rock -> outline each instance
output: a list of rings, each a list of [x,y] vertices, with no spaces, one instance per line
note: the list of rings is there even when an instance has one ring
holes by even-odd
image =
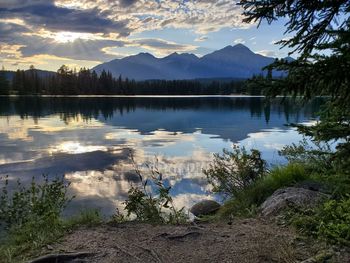
[[[204,200],[194,205],[190,210],[190,212],[196,216],[208,215],[213,213],[218,210],[221,206],[218,202],[211,200]]]
[[[276,190],[260,207],[261,213],[263,216],[276,215],[282,210],[289,207],[310,208],[314,207],[323,199],[329,196],[325,194],[317,191],[308,190],[310,189],[291,187],[287,187],[289,188],[284,188]]]

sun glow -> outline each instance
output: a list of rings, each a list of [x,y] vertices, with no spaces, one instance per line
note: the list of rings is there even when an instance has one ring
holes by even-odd
[[[73,42],[78,39],[90,39],[90,35],[92,34],[85,33],[69,32],[57,32],[56,34],[55,32],[54,38],[56,42],[63,43]]]

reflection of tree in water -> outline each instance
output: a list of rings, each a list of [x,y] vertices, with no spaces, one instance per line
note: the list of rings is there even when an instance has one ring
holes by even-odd
[[[283,114],[288,123],[291,116],[298,122],[300,114],[309,117],[316,117],[317,112],[325,99],[316,99],[306,105],[302,105],[301,101],[289,99],[278,99],[268,102],[263,98],[259,97],[247,98],[241,97],[235,98],[223,97],[219,98],[209,97],[186,97],[145,98],[139,97],[129,97],[125,98],[117,97],[105,97],[101,98],[79,97],[0,97],[0,115],[18,115],[22,118],[26,118],[30,117],[36,120],[43,117],[54,114],[59,114],[62,120],[68,123],[82,117],[86,121],[102,116],[106,119],[110,119],[116,114],[122,115],[140,109],[152,111],[174,111],[181,110],[204,111],[208,110],[213,111],[250,111],[251,116],[261,118],[263,114],[267,124],[269,121],[271,112],[276,112],[279,116]]]

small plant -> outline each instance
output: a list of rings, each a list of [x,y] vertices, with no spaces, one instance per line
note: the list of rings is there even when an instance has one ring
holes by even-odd
[[[116,208],[116,212],[111,216],[110,221],[113,223],[118,223],[116,224],[127,222],[129,218],[120,211],[119,208]]]
[[[131,158],[140,181],[141,187],[133,186],[131,187],[128,193],[128,200],[125,201],[125,210],[127,210],[127,216],[135,215],[137,220],[146,222],[155,223],[180,224],[186,222],[188,218],[184,211],[184,208],[176,209],[172,198],[170,194],[171,186],[165,186],[163,179],[163,174],[158,169],[157,160],[154,167],[147,166],[150,171],[150,178],[145,179],[135,162],[133,157],[131,154]],[[153,185],[156,188],[154,196],[152,189]]]
[[[334,165],[332,161],[332,157],[333,153],[329,144],[325,142],[321,142],[313,141],[312,143],[304,138],[297,144],[293,143],[284,147],[283,149],[279,151],[279,154],[284,157],[290,162],[304,164],[308,168],[318,172],[322,172],[329,171],[332,167]]]
[[[1,229],[3,236],[0,241],[0,262],[20,262],[25,261],[27,257],[35,253],[45,245],[49,244],[56,241],[70,230],[82,225],[92,226],[102,223],[102,219],[98,210],[83,210],[79,214],[68,219],[62,219],[61,214],[73,197],[67,197],[67,191],[70,184],[65,182],[63,178],[50,181],[48,176],[43,176],[43,183],[37,183],[33,178],[30,186],[26,187],[18,180],[14,188],[11,192],[8,177],[2,178],[3,186],[0,197],[0,224],[5,229]]]
[[[24,186],[18,180],[14,190],[10,191],[10,189],[8,177],[2,178],[3,186],[0,197],[0,223],[4,230],[4,237],[0,245],[0,257],[6,262],[19,261],[24,260],[26,254],[35,251],[43,246],[56,240],[65,233],[65,227],[64,222],[61,218],[61,213],[72,198],[67,198],[67,191],[69,184],[65,183],[63,179],[56,179],[49,181],[48,176],[43,176],[44,179],[42,184],[36,183],[34,177],[29,187]]]
[[[2,178],[4,184],[0,198],[0,224],[4,225],[6,228],[10,228],[14,226],[20,226],[30,221],[39,221],[45,218],[49,218],[57,220],[60,218],[60,214],[71,200],[72,198],[67,198],[67,191],[69,184],[65,183],[63,179],[54,179],[53,181],[49,182],[48,176],[43,175],[43,180],[44,178],[43,184],[37,184],[33,177],[30,187],[25,188],[18,179],[15,192],[11,193],[10,194],[8,177]]]
[[[253,149],[248,152],[244,147],[240,148],[237,146],[233,146],[233,151],[223,150],[223,155],[215,154],[213,161],[208,170],[204,170],[204,173],[207,177],[208,181],[213,187],[213,192],[223,194],[227,196],[235,196],[244,189],[245,189],[264,176],[266,172],[266,162],[261,157],[261,153],[257,150]]]
[[[345,245],[350,245],[350,194],[338,200],[332,199],[327,201],[317,208],[312,210],[300,211],[292,211],[290,218],[290,222],[305,233],[310,234],[321,239],[324,239],[332,243],[337,243]]]

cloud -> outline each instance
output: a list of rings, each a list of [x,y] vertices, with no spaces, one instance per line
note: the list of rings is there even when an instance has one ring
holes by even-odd
[[[261,51],[256,51],[255,53],[265,56],[270,57],[278,57],[278,55],[275,51],[271,50],[259,50]]]
[[[241,38],[237,38],[239,39],[235,39],[234,42],[236,44],[244,44],[245,42],[245,40]]]
[[[86,10],[73,9],[56,6],[49,2],[39,4],[20,6],[11,8],[0,8],[0,13],[3,18],[11,18],[16,17],[23,18],[26,22],[28,24],[32,26],[45,28],[46,30],[57,31],[85,32],[92,33],[103,33],[116,32],[120,35],[126,36],[130,33],[126,26],[127,22],[122,20],[120,21],[115,21],[104,17],[108,15],[107,11],[102,12],[95,8],[94,9]]]
[[[125,7],[126,6],[130,6],[137,2],[139,0],[119,0],[120,4]]]
[[[34,4],[32,3],[35,2],[35,4],[44,4],[51,3],[54,1],[48,0],[34,0],[36,1],[28,0],[1,0],[0,4],[0,8],[16,8],[29,6]]]
[[[94,0],[82,0],[78,1],[70,0],[58,0],[54,3],[59,6],[71,7],[82,9],[92,9],[96,8],[102,12],[107,12],[110,19],[117,20],[124,17],[128,22],[128,28],[135,32],[140,32],[148,30],[161,29],[167,27],[192,29],[196,32],[205,33],[218,30],[225,27],[236,28],[246,28],[248,25],[242,22],[243,19],[241,6],[237,5],[238,1],[216,0],[197,0],[193,1],[177,0],[160,0],[156,1],[142,0],[122,0],[116,1]]]
[[[0,34],[1,38],[0,41],[12,44],[20,42],[20,39],[23,33],[28,33],[31,31],[27,27],[13,22],[14,21],[8,20],[10,21],[0,19]]]
[[[260,51],[256,51],[255,53],[265,56],[277,58],[283,58],[289,55],[285,52],[278,50],[258,50]]]
[[[205,34],[227,27],[234,28],[245,28],[250,26],[242,22],[241,7],[235,4],[239,1],[217,0],[197,0],[193,1],[179,0],[160,0],[156,1],[142,0],[39,0],[32,1],[27,0],[1,0],[0,5],[0,33],[2,45],[15,45],[11,51],[2,52],[0,58],[11,59],[13,65],[15,57],[22,63],[21,59],[26,58],[25,61],[34,56],[44,55],[69,59],[84,60],[92,62],[109,60],[120,56],[116,48],[124,46],[135,46],[150,50],[158,55],[164,55],[176,51],[181,52],[198,51],[198,46],[177,43],[160,39],[135,39],[131,36],[145,31],[160,30],[167,28],[185,29],[203,35],[194,41],[205,41],[207,38]]]
[[[184,52],[195,51],[197,47],[197,46],[192,45],[180,44],[173,42],[155,38],[154,39],[150,38],[148,39],[136,39],[131,41],[131,45],[136,45],[141,47],[152,51],[158,55],[165,55],[174,52]]]
[[[208,36],[201,36],[197,38],[193,41],[199,42],[202,42],[208,39]]]

